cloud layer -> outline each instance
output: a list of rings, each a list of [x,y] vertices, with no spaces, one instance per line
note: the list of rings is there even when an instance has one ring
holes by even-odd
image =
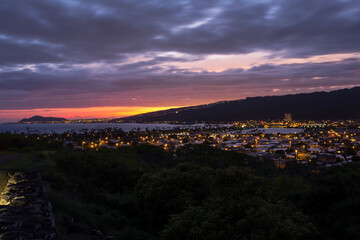
[[[198,1],[182,0],[176,1],[154,0],[141,1],[119,0],[91,0],[87,1],[63,0],[50,1],[42,0],[3,1],[0,6],[0,110],[19,110],[24,109],[117,106],[168,106],[191,105],[227,99],[237,99],[251,96],[315,91],[360,85],[360,2],[356,0],[254,0]]]

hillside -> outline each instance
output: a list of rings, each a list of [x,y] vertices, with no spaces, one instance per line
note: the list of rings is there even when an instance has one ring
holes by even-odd
[[[18,122],[21,123],[40,123],[57,122],[63,122],[68,120],[64,118],[49,117],[35,116],[32,117],[23,119]]]
[[[277,96],[255,97],[251,97],[241,100],[225,101],[204,105],[166,110],[143,114],[113,120],[113,122],[159,122],[168,121],[191,122],[221,122],[247,120],[283,119],[284,113],[292,113],[294,119],[299,120],[330,120],[353,119],[360,119],[360,87],[355,87],[350,89],[345,89],[328,92],[318,92],[301,94]]]

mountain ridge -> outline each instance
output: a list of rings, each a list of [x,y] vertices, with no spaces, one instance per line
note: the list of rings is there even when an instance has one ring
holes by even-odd
[[[336,90],[328,92],[323,91],[310,93],[289,94],[278,96],[250,97],[243,99],[223,101],[207,104],[165,110],[147,113],[121,118],[111,120],[111,122],[206,122],[224,122],[248,120],[263,120],[272,119],[270,120],[282,119],[285,113],[292,113],[295,120],[343,120],[360,119],[360,87]]]
[[[28,118],[21,119],[18,123],[24,123],[31,122],[29,123],[35,122],[39,122],[43,123],[50,122],[64,122],[68,120],[64,118],[54,117],[46,117],[35,115],[35,116]]]

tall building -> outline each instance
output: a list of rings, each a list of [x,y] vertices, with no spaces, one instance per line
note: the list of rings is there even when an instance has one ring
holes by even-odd
[[[287,122],[292,122],[292,114],[290,113],[285,113],[284,116],[284,121]]]

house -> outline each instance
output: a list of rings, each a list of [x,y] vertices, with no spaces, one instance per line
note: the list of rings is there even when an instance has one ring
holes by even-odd
[[[317,154],[323,151],[319,148],[309,148],[308,151],[312,154]]]
[[[299,160],[304,160],[310,158],[310,152],[306,151],[308,150],[302,149],[301,148],[296,150],[295,151],[296,155],[296,159]]]

